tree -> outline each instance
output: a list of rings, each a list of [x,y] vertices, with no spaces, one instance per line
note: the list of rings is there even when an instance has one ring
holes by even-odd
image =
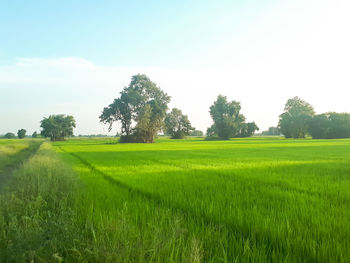
[[[350,138],[350,113],[342,113],[330,112],[313,116],[313,118],[309,120],[308,127],[309,125],[309,132],[313,139],[325,139],[346,138]]]
[[[108,130],[111,131],[113,123],[120,121],[121,123],[121,134],[124,134],[128,136],[131,134],[132,112],[131,108],[128,95],[126,93],[122,93],[121,98],[115,99],[114,102],[107,107],[104,108],[102,113],[100,116],[100,122],[101,122],[105,124],[109,124],[109,126]]]
[[[165,119],[165,130],[167,134],[171,135],[172,140],[173,139],[183,139],[183,138],[191,133],[191,131],[194,131],[194,128],[192,127],[187,115],[183,115],[181,110],[177,109],[178,108],[173,108],[171,112],[167,114],[166,118]]]
[[[285,105],[284,112],[280,116],[279,125],[278,125],[280,129],[282,134],[287,138],[305,138],[308,131],[308,123],[309,121],[315,113],[313,107],[308,103],[304,101],[297,97],[288,100]]]
[[[76,126],[75,120],[74,120],[73,116],[65,115],[62,114],[58,115],[51,115],[47,118],[45,118],[41,121],[41,125],[40,127],[44,129],[41,131],[41,135],[45,137],[49,137],[52,141],[64,140],[65,137],[74,135],[73,134],[73,130]]]
[[[18,130],[17,134],[19,139],[21,139],[25,138],[26,132],[26,130],[25,129],[21,129],[19,130]]]
[[[279,136],[281,133],[279,128],[277,127],[268,127],[270,128],[266,131],[263,131],[261,134],[261,135],[266,136]]]
[[[15,134],[10,132],[7,133],[3,136],[7,139],[11,139],[16,138]]]
[[[255,122],[252,122],[248,123],[243,123],[241,126],[240,133],[235,137],[252,137],[250,136],[254,135],[255,131],[258,131],[259,129]]]
[[[203,136],[204,135],[202,131],[200,130],[194,130],[188,135],[193,136]]]
[[[241,127],[245,120],[245,118],[240,112],[241,107],[239,102],[233,101],[229,102],[225,96],[219,95],[214,103],[210,108],[210,114],[214,122],[214,124],[209,128],[207,132],[208,136],[217,136],[221,139],[228,139],[234,137],[238,135],[241,129]]]
[[[133,75],[129,87],[125,87],[120,93],[120,97],[114,100],[114,102],[104,109],[100,117],[100,122],[107,124],[109,124],[109,129],[111,129],[113,124],[117,122],[121,122],[121,134],[120,141],[127,142],[143,142],[152,143],[157,133],[163,129],[164,125],[164,120],[168,106],[167,106],[170,101],[170,97],[145,75],[141,74]],[[135,127],[131,127],[133,123]]]
[[[32,138],[37,138],[38,136],[37,132],[35,130],[32,135]]]

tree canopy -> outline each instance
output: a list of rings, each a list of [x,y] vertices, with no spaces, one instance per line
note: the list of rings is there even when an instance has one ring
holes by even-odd
[[[18,138],[21,139],[25,138],[26,134],[26,130],[24,129],[19,129],[17,133]]]
[[[325,139],[346,138],[350,138],[350,113],[344,113],[328,112],[330,113],[325,113],[313,116],[309,121],[308,126],[309,124],[309,132],[313,139]]]
[[[192,132],[188,135],[193,136],[203,136],[204,135],[202,131],[200,130],[192,130],[194,131],[190,131]]]
[[[254,135],[255,131],[258,131],[259,129],[255,122],[251,122],[247,123],[242,123],[241,125],[239,134],[234,137],[250,137]]]
[[[163,129],[164,125],[164,120],[168,106],[167,106],[171,98],[144,74],[138,74],[133,76],[128,87],[125,87],[120,93],[120,97],[115,99],[112,104],[104,108],[102,113],[100,116],[100,123],[109,124],[109,130],[111,130],[114,123],[121,122],[121,141],[136,142],[141,142],[152,143],[157,133]]]
[[[52,141],[56,141],[63,140],[68,136],[72,136],[73,134],[73,128],[77,127],[76,126],[76,123],[73,117],[74,116],[65,115],[61,114],[59,115],[50,115],[50,116],[46,118],[46,117],[41,121],[41,125],[40,127],[42,128],[41,135],[45,137],[49,137]]]
[[[3,136],[7,139],[12,139],[16,137],[14,133],[10,132],[7,133]]]
[[[188,120],[188,116],[183,114],[182,111],[176,108],[173,108],[172,111],[167,114],[165,120],[165,128],[166,134],[170,134],[172,139],[181,139],[188,135],[193,131],[195,130],[191,125],[190,121]]]
[[[309,121],[315,113],[313,107],[308,103],[304,101],[297,97],[288,100],[285,105],[284,112],[280,116],[279,123],[278,125],[280,129],[282,134],[287,138],[305,138],[308,131],[308,123]]]
[[[267,131],[263,131],[261,134],[261,135],[266,136],[279,136],[281,133],[280,129],[277,127],[269,127]]]
[[[216,137],[216,136],[220,139],[227,139],[235,137],[245,137],[252,136],[255,130],[258,130],[258,128],[254,122],[250,123],[245,123],[245,117],[240,113],[241,107],[239,102],[235,101],[228,101],[226,96],[219,95],[214,103],[210,108],[210,114],[214,122],[214,123],[207,131],[207,135],[210,137]]]

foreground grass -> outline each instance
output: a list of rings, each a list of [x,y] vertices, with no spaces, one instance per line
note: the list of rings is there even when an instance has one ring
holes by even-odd
[[[51,144],[45,142],[34,156],[15,171],[6,192],[0,196],[0,262],[212,262],[350,262],[350,256],[350,190],[350,140],[290,140],[254,138],[227,141],[173,140],[161,139],[155,144],[114,144],[109,140],[73,140]]]
[[[91,253],[81,253],[81,261],[118,262],[266,262],[349,262],[350,210],[350,140],[289,140],[254,138],[228,141],[205,142],[197,140],[173,141],[164,139],[153,145],[129,144],[111,144],[102,140],[75,140],[55,144],[80,175],[85,187],[77,211],[81,220],[86,215],[93,242],[86,244]]]
[[[18,168],[13,174],[11,180],[7,185],[6,190],[0,197],[0,262],[41,262],[60,261],[61,257],[71,252],[67,250],[72,248],[72,244],[73,238],[78,237],[77,233],[74,228],[73,216],[74,214],[72,209],[75,200],[74,195],[74,191],[76,184],[76,179],[72,170],[59,159],[57,155],[51,148],[50,144],[44,143],[35,155]]]

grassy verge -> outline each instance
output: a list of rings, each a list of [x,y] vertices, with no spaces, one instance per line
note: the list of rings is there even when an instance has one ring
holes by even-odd
[[[44,143],[33,157],[23,164],[19,169],[14,172],[5,192],[0,197],[0,262],[44,262],[59,261],[69,253],[68,248],[72,248],[72,244],[75,234],[73,219],[74,193],[76,185],[76,179],[72,170],[63,163],[52,149],[50,144]]]
[[[12,171],[17,167],[25,160],[31,156],[39,147],[42,142],[41,140],[0,140],[0,189],[1,191],[6,183],[10,178]]]
[[[0,140],[0,174],[4,173],[9,169],[13,168],[17,165],[23,160],[30,156],[38,147],[42,141],[40,140]]]

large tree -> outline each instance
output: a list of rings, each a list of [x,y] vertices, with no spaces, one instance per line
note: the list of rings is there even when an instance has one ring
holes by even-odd
[[[190,120],[189,122],[188,116],[183,114],[182,111],[176,108],[173,108],[171,112],[167,114],[166,118],[165,119],[165,130],[167,134],[171,135],[172,140],[173,139],[182,139],[193,131],[195,130],[191,125]]]
[[[214,122],[214,123],[207,131],[207,136],[217,136],[221,139],[227,139],[235,137],[239,134],[243,124],[244,124],[245,118],[240,112],[241,108],[240,103],[236,101],[228,101],[226,96],[219,95],[214,103],[210,108],[210,114]]]
[[[311,118],[315,113],[313,107],[308,103],[304,101],[297,97],[288,100],[285,105],[284,112],[278,117],[280,117],[279,121],[279,125],[278,125],[280,129],[282,134],[287,138],[305,138],[308,131],[308,123]]]
[[[141,74],[133,75],[129,85],[120,92],[120,97],[114,100],[114,102],[104,109],[100,117],[100,122],[107,124],[109,124],[109,130],[111,129],[113,124],[120,122],[121,124],[121,141],[131,141],[152,143],[157,133],[163,129],[164,125],[164,120],[168,106],[167,106],[170,101],[170,97],[145,75]]]
[[[315,139],[325,139],[346,138],[350,138],[350,113],[342,113],[330,112],[327,113],[316,115],[308,121],[310,135]]]
[[[25,138],[26,134],[26,130],[24,129],[20,129],[19,131],[18,129],[17,135],[19,139],[21,139]]]
[[[74,116],[65,115],[62,114],[58,115],[50,115],[50,116],[46,118],[46,117],[41,121],[41,125],[40,127],[42,128],[41,135],[45,137],[49,137],[52,141],[64,140],[66,136],[72,136],[73,134],[73,128],[77,127],[76,126],[76,123],[73,117]]]
[[[250,137],[254,135],[255,131],[258,131],[259,129],[255,122],[251,122],[247,123],[243,123],[241,126],[241,127],[239,134],[235,137]]]
[[[115,99],[112,104],[111,104],[107,107],[104,108],[102,113],[100,116],[100,122],[104,123],[105,124],[110,124],[108,129],[110,132],[114,123],[120,121],[121,125],[121,134],[123,134],[129,136],[132,132],[131,128],[132,120],[132,113],[127,94],[122,94],[120,98]]]
[[[7,139],[11,139],[16,138],[15,134],[10,132],[7,133],[3,136]]]

